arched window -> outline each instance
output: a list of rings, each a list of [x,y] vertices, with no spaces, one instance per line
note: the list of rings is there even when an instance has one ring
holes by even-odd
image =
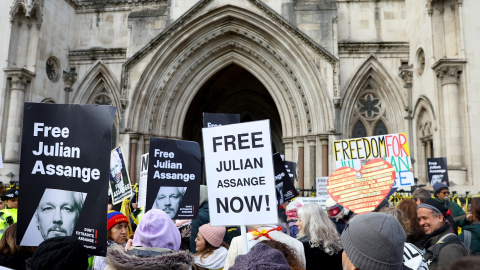
[[[351,125],[351,138],[365,137],[388,134],[388,128],[386,123],[388,122],[385,117],[385,106],[380,96],[370,83],[367,83],[363,90],[361,91],[356,100]]]
[[[105,88],[102,88],[101,92],[100,90],[99,92],[95,98],[93,103],[97,105],[112,105],[112,100],[107,91]],[[112,128],[112,134],[111,149],[113,149],[116,147],[117,143],[117,132],[116,128],[115,123],[113,123]]]

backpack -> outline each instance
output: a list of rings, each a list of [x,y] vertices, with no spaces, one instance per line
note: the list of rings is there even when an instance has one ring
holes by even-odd
[[[467,249],[471,255],[476,255],[475,253],[471,251],[471,247],[472,233],[468,230],[463,230],[464,236],[464,244]]]
[[[467,256],[471,256],[470,255],[469,249],[465,247],[464,243],[458,238],[458,236],[453,233],[450,233],[445,235],[435,243],[433,251],[433,255],[426,263],[429,265],[433,262],[438,259],[441,250],[445,245],[456,243],[461,245],[464,247],[468,254]]]

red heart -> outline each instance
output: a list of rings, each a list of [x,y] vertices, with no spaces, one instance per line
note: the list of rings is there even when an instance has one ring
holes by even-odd
[[[395,170],[391,164],[381,159],[372,159],[365,163],[359,171],[349,167],[343,167],[336,170],[329,176],[327,184],[327,190],[333,200],[349,210],[359,214],[373,211],[389,193],[395,181],[396,174]]]

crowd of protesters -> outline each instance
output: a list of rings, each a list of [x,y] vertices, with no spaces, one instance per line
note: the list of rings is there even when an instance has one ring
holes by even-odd
[[[280,270],[323,269],[365,270],[380,269],[384,270],[431,269],[445,270],[480,269],[480,248],[480,198],[474,198],[471,202],[471,211],[465,213],[461,207],[448,199],[449,188],[442,184],[435,184],[433,188],[433,198],[428,190],[420,188],[413,193],[413,198],[404,200],[396,207],[382,204],[374,212],[357,215],[345,209],[331,199],[327,200],[325,208],[315,203],[303,205],[296,201],[286,202],[279,207],[284,209],[278,223],[248,226],[247,236],[240,236],[240,227],[211,226],[208,208],[208,194],[205,186],[200,187],[200,213],[196,220],[172,220],[171,215],[155,208],[144,213],[134,202],[130,204],[135,208],[126,215],[119,211],[109,209],[107,213],[107,257],[91,256],[77,239],[71,236],[49,238],[36,247],[19,246],[16,237],[17,226],[16,221],[19,189],[15,187],[0,191],[3,210],[0,210],[0,230],[3,235],[0,240],[0,266],[10,269],[89,269],[93,270],[116,269],[120,270],[127,269],[244,270],[251,269]],[[458,228],[462,229],[458,236]]]

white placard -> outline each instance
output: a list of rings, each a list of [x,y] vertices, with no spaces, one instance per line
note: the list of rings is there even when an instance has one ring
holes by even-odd
[[[316,198],[320,199],[320,203],[325,209],[325,203],[328,198],[330,198],[330,196],[327,190],[327,185],[328,177],[317,177],[316,180]]]
[[[269,120],[259,121],[202,129],[204,150],[206,176],[208,192],[210,217],[211,225],[218,226],[265,224],[274,224],[278,222],[277,213],[275,186]]]
[[[141,208],[145,208],[146,202],[147,183],[148,171],[149,155],[148,153],[141,156],[141,166],[139,182],[138,201],[138,207]]]
[[[322,199],[321,198],[313,197],[297,197],[293,200],[297,202],[298,202],[303,205],[309,204],[311,203],[315,203],[319,204],[323,207],[325,206],[325,202],[324,200],[322,205],[322,203]]]

